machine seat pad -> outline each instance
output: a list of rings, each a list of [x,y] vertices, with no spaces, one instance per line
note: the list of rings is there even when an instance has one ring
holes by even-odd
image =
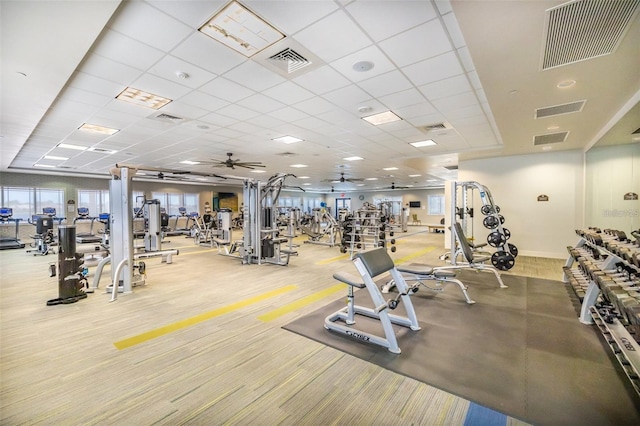
[[[337,272],[333,274],[333,278],[339,281],[352,286],[359,288],[364,288],[365,284],[361,278],[347,272]]]
[[[489,256],[474,256],[473,259],[473,263],[483,263],[488,261],[492,258]]]
[[[230,243],[230,241],[226,241],[221,239],[215,238],[213,238],[213,240],[216,244],[223,245],[229,245]]]
[[[437,270],[435,271],[434,272],[434,276],[437,278],[452,278],[456,277],[456,273],[454,271],[448,270]]]
[[[410,265],[406,266],[397,266],[397,270],[402,273],[407,273],[417,275],[431,275],[434,271],[433,267],[425,265]]]

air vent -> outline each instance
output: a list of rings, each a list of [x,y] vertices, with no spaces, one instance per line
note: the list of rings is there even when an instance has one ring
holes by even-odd
[[[418,128],[420,130],[426,133],[435,131],[442,130],[450,129],[451,127],[449,123],[443,122],[439,122],[441,123],[437,123],[426,125]]]
[[[177,124],[182,122],[186,120],[185,119],[180,117],[175,116],[164,113],[162,113],[150,118],[155,120]]]
[[[547,134],[534,136],[533,142],[534,146],[550,144],[564,142],[567,137],[569,132],[561,132],[559,133]]]
[[[458,170],[458,165],[454,165],[450,166],[445,166],[444,168],[448,170]]]
[[[544,70],[569,64],[613,53],[622,40],[640,5],[640,0],[575,0],[547,10],[545,20],[545,42],[541,67]]]
[[[586,100],[580,101],[554,106],[536,109],[535,114],[535,119],[578,112],[582,111]]]
[[[290,48],[287,48],[268,58],[267,60],[279,68],[286,71],[289,74],[293,73],[311,64],[311,62],[301,55],[295,51]]]

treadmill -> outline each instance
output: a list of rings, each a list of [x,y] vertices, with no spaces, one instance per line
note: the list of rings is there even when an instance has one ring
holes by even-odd
[[[89,209],[86,207],[78,207],[77,216],[74,220],[74,226],[77,221],[90,220],[90,229],[88,233],[76,233],[76,242],[81,244],[98,243],[102,242],[102,237],[98,236],[93,233],[93,229],[96,218],[89,216]]]
[[[19,240],[19,225],[20,219],[13,219],[13,212],[12,208],[2,207],[0,209],[0,224],[8,224],[14,221],[15,225],[15,230],[14,237],[0,237],[0,250],[9,249],[22,249],[26,245]]]

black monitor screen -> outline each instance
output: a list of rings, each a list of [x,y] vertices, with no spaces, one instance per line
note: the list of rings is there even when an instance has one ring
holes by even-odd
[[[421,202],[419,201],[409,201],[409,207],[412,208],[420,208],[421,206]]]
[[[43,207],[43,214],[54,216],[56,215],[56,209],[51,207]]]

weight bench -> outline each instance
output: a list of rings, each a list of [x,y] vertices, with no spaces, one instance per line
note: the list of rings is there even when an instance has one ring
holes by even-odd
[[[405,282],[415,282],[417,285],[421,285],[434,292],[440,292],[444,290],[444,286],[439,285],[453,283],[459,286],[468,304],[477,303],[470,298],[467,292],[468,287],[464,285],[461,281],[456,278],[456,273],[450,270],[435,268],[424,265],[405,266],[397,267],[398,271],[404,274]],[[381,287],[381,293],[388,293],[392,288],[396,286],[395,281],[391,280]],[[424,283],[424,281],[436,281],[436,287],[432,287]],[[406,276],[411,274],[411,278]]]
[[[496,268],[492,266],[483,264],[491,259],[491,256],[486,255],[482,255],[474,251],[466,237],[459,222],[455,222],[452,228],[451,228],[455,235],[456,239],[460,245],[460,249],[467,263],[457,263],[456,259],[459,253],[452,247],[452,266],[445,266],[436,268],[439,270],[447,270],[465,268],[473,269],[479,271],[484,270],[492,272],[496,277],[499,283],[500,288],[509,288],[502,281],[500,274]]]
[[[385,248],[381,247],[365,252],[357,253],[353,259],[355,266],[359,273],[360,277],[344,272],[339,272],[332,275],[335,279],[348,285],[348,293],[347,306],[326,317],[324,325],[326,329],[346,335],[361,341],[375,344],[385,347],[391,352],[397,354],[401,354],[392,324],[400,325],[416,331],[421,329],[416,316],[409,294],[415,291],[417,287],[410,288],[388,254]],[[373,279],[386,272],[390,273],[398,288],[400,293],[395,300],[385,301],[382,294]],[[379,320],[384,332],[384,337],[379,336],[354,328],[356,314]],[[367,289],[373,303],[374,308],[363,307],[355,304],[354,287]],[[388,311],[396,308],[400,301],[403,302],[407,317],[391,314]]]

